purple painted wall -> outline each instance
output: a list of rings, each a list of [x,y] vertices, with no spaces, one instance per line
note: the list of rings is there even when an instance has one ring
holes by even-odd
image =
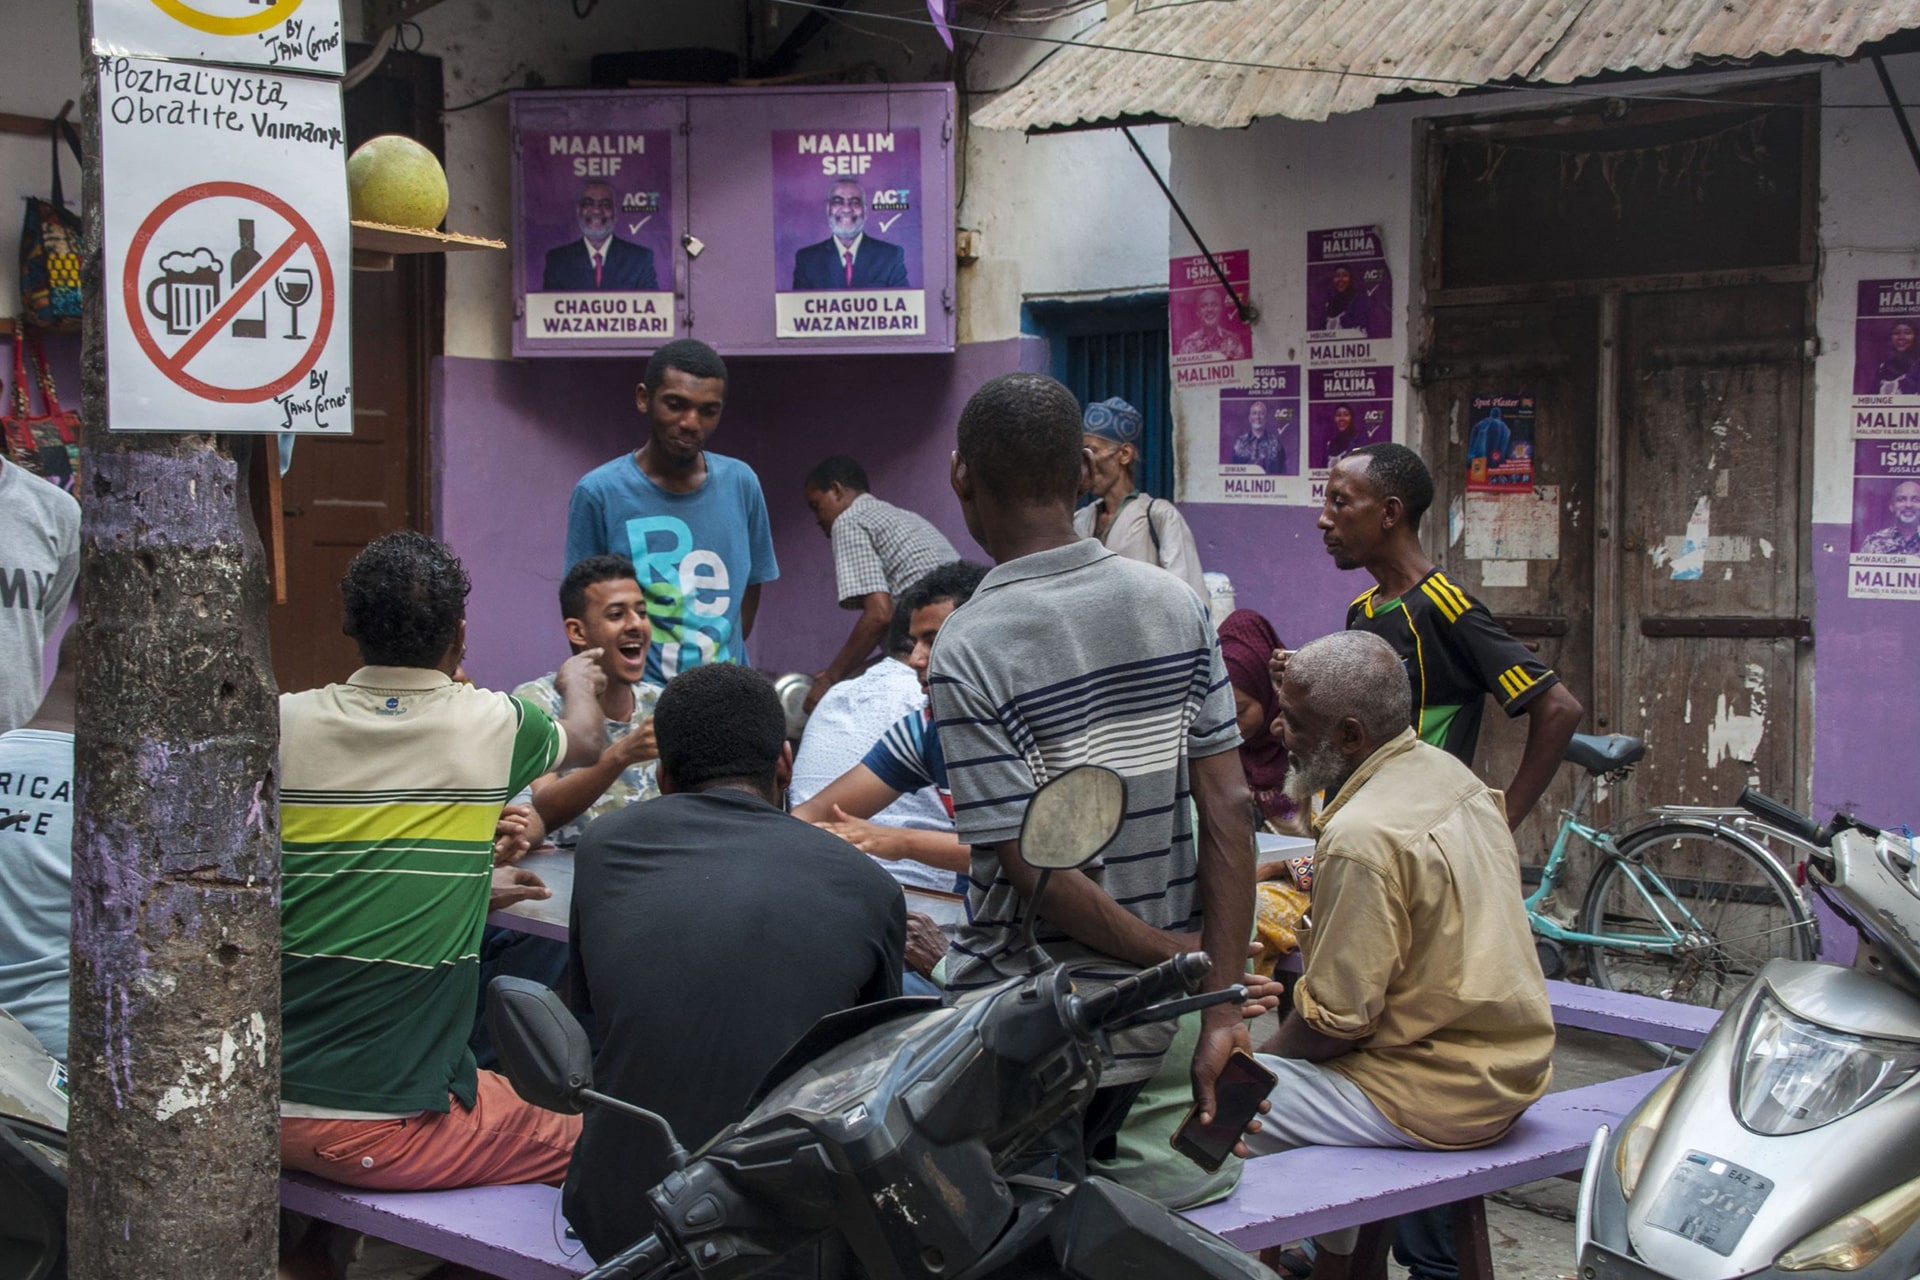
[[[1912,756],[1920,643],[1909,602],[1849,599],[1846,594],[1849,527],[1840,523],[1813,525],[1813,562],[1816,600],[1815,633],[1813,810],[1822,819],[1836,809],[1855,809],[1865,821],[1883,825],[1920,824],[1920,806],[1914,801],[1916,777],[1920,777]]]
[[[782,578],[765,586],[750,651],[755,665],[771,671],[818,670],[841,644],[853,619],[835,604],[830,547],[803,502],[801,477],[822,457],[843,451],[863,461],[877,496],[926,515],[969,557],[986,558],[968,536],[946,480],[955,424],[967,397],[984,381],[1002,372],[1045,368],[1045,347],[1035,338],[962,346],[955,354],[805,360],[731,360],[729,401],[713,446],[755,468],[766,494]],[[469,605],[469,671],[479,683],[501,689],[554,668],[566,653],[555,596],[563,567],[565,514],[572,486],[584,471],[640,444],[640,420],[632,398],[640,361],[497,361],[448,357],[435,361],[434,383],[438,531],[463,558],[474,582]]]
[[[967,534],[947,481],[954,426],[965,400],[983,381],[1004,371],[1046,368],[1044,344],[1027,338],[962,346],[954,354],[797,361],[739,359],[731,362],[732,387],[714,448],[753,465],[765,488],[782,576],[765,588],[751,650],[755,665],[771,671],[818,670],[843,641],[852,618],[833,604],[831,548],[804,505],[800,478],[822,456],[845,451],[864,463],[878,496],[926,515],[967,556],[986,559]],[[562,569],[565,510],[573,484],[584,471],[639,444],[640,422],[631,400],[638,361],[497,361],[444,357],[434,368],[439,530],[463,557],[472,576],[468,669],[480,683],[501,688],[552,669],[565,654],[555,597]],[[1315,528],[1316,510],[1229,505],[1183,506],[1200,546],[1203,565],[1233,578],[1239,604],[1265,612],[1290,645],[1341,628],[1347,603],[1366,585],[1332,568]]]
[[[1182,504],[1180,509],[1197,538],[1203,569],[1227,574],[1234,583],[1237,607],[1255,609],[1267,617],[1285,643],[1294,647],[1344,627],[1347,604],[1369,585],[1364,575],[1344,573],[1334,567],[1315,525],[1320,509],[1231,504]]]

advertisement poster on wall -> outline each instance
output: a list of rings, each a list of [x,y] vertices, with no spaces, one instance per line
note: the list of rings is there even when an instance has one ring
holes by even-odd
[[[1310,365],[1356,364],[1385,358],[1385,342],[1393,336],[1393,289],[1379,228],[1362,226],[1308,232],[1307,243],[1305,312]]]
[[[1284,482],[1301,474],[1301,383],[1299,366],[1255,366],[1250,388],[1222,388],[1219,392],[1219,468],[1223,501],[1280,502],[1287,498],[1292,487]]]
[[[1533,492],[1536,442],[1535,399],[1531,395],[1490,393],[1473,395],[1471,402],[1471,420],[1467,460],[1467,492],[1502,494],[1527,494]]]
[[[865,335],[918,335],[926,332],[921,213],[919,201],[920,145],[918,128],[861,131],[775,130],[772,134],[776,335],[780,339],[840,338]]]
[[[1849,597],[1912,600],[1920,599],[1920,438],[1856,440],[1849,568]]]
[[[1252,334],[1205,254],[1170,259],[1169,307],[1170,357],[1176,388],[1222,385],[1247,386],[1252,378]],[[1218,253],[1213,257],[1241,300],[1249,296],[1250,252],[1243,250]]]
[[[1335,460],[1361,445],[1389,442],[1393,439],[1392,418],[1393,370],[1391,366],[1366,366],[1346,368],[1312,369],[1307,372],[1308,406],[1308,465],[1315,478],[1324,479]]]
[[[1856,327],[1853,390],[1856,400],[1877,404],[1908,404],[1920,402],[1920,278],[1859,281]]]
[[[604,344],[610,338],[652,348],[671,339],[675,334],[672,133],[665,129],[639,127],[637,119],[623,119],[624,103],[610,100],[588,131],[562,111],[544,121],[523,116],[518,123],[521,190],[520,265],[525,286],[523,332],[530,339]]]

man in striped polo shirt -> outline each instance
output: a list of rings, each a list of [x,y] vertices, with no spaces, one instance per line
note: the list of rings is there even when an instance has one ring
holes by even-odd
[[[1251,803],[1236,751],[1240,741],[1231,689],[1204,604],[1179,578],[1078,536],[1072,523],[1076,495],[1087,487],[1091,461],[1082,441],[1079,403],[1062,384],[1038,374],[1011,374],[988,382],[961,414],[951,479],[972,536],[997,562],[968,602],[953,613],[932,644],[930,694],[961,838],[971,846],[969,917],[948,958],[950,989],[978,989],[1018,972],[1015,927],[1038,874],[1019,857],[1019,833],[1027,802],[1038,784],[1082,762],[1106,765],[1125,778],[1127,815],[1117,837],[1092,864],[1051,878],[1036,935],[1054,959],[1074,966],[1076,984],[1094,989],[1185,951],[1205,949],[1213,959],[1210,987],[1226,986],[1242,976],[1253,911]],[[1079,1150],[1058,1134],[1053,1149],[1072,1176],[1117,1132],[1136,1093],[1153,1076],[1173,1034],[1172,1024],[1155,1024],[1115,1036],[1116,1063],[1088,1106]],[[1196,1104],[1210,1118],[1214,1084],[1230,1050],[1248,1045],[1239,1008],[1229,1004],[1208,1009],[1192,1068]]]
[[[448,547],[421,534],[403,531],[375,541],[354,558],[342,583],[346,626],[365,664],[343,684],[281,696],[281,816],[283,858],[282,1167],[375,1189],[421,1189],[562,1180],[581,1122],[525,1104],[501,1075],[477,1071],[467,1043],[478,996],[479,938],[489,906],[547,894],[530,872],[493,866],[494,829],[506,800],[550,769],[593,761],[601,745],[598,649],[572,657],[556,675],[565,705],[560,721],[523,699],[453,681],[464,650],[467,575]]]

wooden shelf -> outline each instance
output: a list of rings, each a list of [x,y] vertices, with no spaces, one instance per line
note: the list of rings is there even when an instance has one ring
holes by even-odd
[[[14,133],[29,136],[51,136],[58,120],[70,113],[75,104],[69,99],[55,118],[43,118],[4,112],[0,112],[0,132]]]
[[[451,232],[426,231],[355,219],[352,223],[353,267],[360,270],[392,270],[394,257],[401,255],[479,250],[504,250],[507,246],[503,241]]]

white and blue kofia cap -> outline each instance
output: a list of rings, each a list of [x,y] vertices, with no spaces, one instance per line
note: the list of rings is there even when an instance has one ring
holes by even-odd
[[[1143,431],[1144,422],[1142,414],[1125,400],[1116,397],[1088,405],[1083,413],[1083,433],[1097,436],[1125,445],[1138,445]]]

